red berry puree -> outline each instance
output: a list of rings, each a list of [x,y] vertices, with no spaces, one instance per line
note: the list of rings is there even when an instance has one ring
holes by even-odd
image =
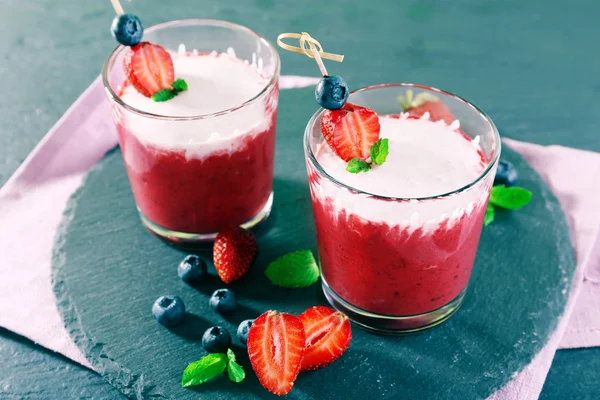
[[[360,188],[364,193],[347,189],[334,182],[309,164],[309,181],[311,190],[322,276],[325,282],[337,296],[353,306],[373,313],[390,316],[410,316],[430,312],[446,305],[458,297],[466,288],[471,274],[482,228],[493,174],[489,174],[469,188],[454,194],[433,198],[471,184],[484,172],[487,162],[478,144],[479,138],[473,140],[458,129],[458,124],[446,125],[423,118],[388,116],[380,116],[381,136],[389,140],[389,154],[384,164],[373,166],[370,171],[353,174],[346,170],[347,164],[333,153],[326,143],[321,144],[316,156],[321,166],[329,175],[353,188]],[[396,200],[396,198],[421,198],[425,200]],[[381,197],[366,194],[375,193]]]
[[[137,206],[145,217],[165,228],[179,232],[196,233],[213,233],[228,227],[237,226],[250,220],[264,207],[272,191],[276,117],[273,111],[268,129],[255,134],[244,134],[235,140],[243,142],[237,144],[234,152],[218,151],[201,158],[186,158],[185,152],[158,148],[140,142],[133,133],[121,124],[117,124],[121,147],[126,163],[127,171]]]
[[[335,293],[354,306],[377,314],[400,316],[420,314],[434,310],[447,304],[457,297],[466,287],[470,277],[482,227],[486,204],[481,205],[449,227],[444,222],[433,233],[424,233],[422,228],[411,232],[406,228],[368,221],[357,215],[343,211],[338,214],[330,198],[322,202],[313,197],[313,207],[316,226],[318,246],[323,278]]]

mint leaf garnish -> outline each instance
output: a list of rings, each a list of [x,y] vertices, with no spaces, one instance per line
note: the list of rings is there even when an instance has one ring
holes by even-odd
[[[484,226],[487,226],[494,221],[495,217],[495,212],[494,208],[492,204],[488,204],[487,207],[484,220]]]
[[[512,210],[520,208],[529,203],[533,194],[529,190],[519,187],[507,187],[504,185],[497,185],[492,187],[489,202],[494,205],[503,208]]]
[[[227,366],[228,375],[230,380],[234,382],[238,383],[243,381],[245,377],[245,373],[243,369],[240,365],[236,363],[236,358],[234,352],[230,349],[228,349],[227,354],[228,361]]]
[[[173,89],[174,90],[178,92],[186,91],[188,88],[186,81],[180,78],[174,81],[172,85]]]
[[[288,288],[298,288],[310,286],[316,282],[320,275],[318,266],[311,251],[309,250],[299,250],[301,251],[292,252],[278,258],[267,266],[265,274],[271,281],[275,285]]]
[[[390,141],[386,138],[384,139],[380,139],[371,146],[370,151],[371,160],[374,164],[381,165],[385,162],[389,152],[388,149],[388,142]]]
[[[346,169],[348,172],[355,173],[366,172],[370,170],[371,168],[369,164],[362,160],[358,158],[355,158],[349,161]]]
[[[152,95],[151,99],[157,102],[162,102],[170,100],[175,97],[181,92],[188,90],[188,86],[184,79],[179,78],[174,81],[172,85],[172,89],[163,89]]]
[[[228,357],[224,354],[213,353],[206,356],[199,360],[188,365],[183,374],[182,381],[182,387],[186,388],[202,384],[216,377],[222,373],[227,366]]]
[[[156,93],[151,96],[151,99],[155,101],[156,102],[162,102],[167,101],[173,98],[177,95],[174,91],[175,90],[166,89],[162,89]]]

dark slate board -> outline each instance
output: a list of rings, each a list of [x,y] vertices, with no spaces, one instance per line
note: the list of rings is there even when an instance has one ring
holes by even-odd
[[[262,274],[266,264],[275,257],[298,248],[315,248],[312,216],[301,144],[303,126],[314,110],[312,89],[282,91],[277,145],[274,213],[257,232],[262,250],[257,264],[244,281],[233,285],[241,304],[240,311],[225,320],[208,309],[208,297],[213,290],[223,286],[214,275],[195,290],[177,278],[176,265],[184,254],[161,242],[145,231],[138,219],[119,151],[115,150],[89,175],[84,185],[72,198],[55,251],[54,280],[59,307],[68,330],[90,361],[103,376],[127,395],[140,398],[267,398],[271,396],[260,387],[238,342],[234,347],[249,376],[242,384],[235,385],[223,379],[202,386],[196,391],[180,389],[181,374],[186,365],[204,355],[199,338],[209,325],[222,324],[233,332],[237,323],[271,308],[296,313],[325,301],[318,285],[302,290],[286,290],[272,287]],[[445,324],[424,333],[407,337],[379,337],[354,328],[354,340],[346,355],[330,367],[314,373],[301,375],[289,397],[293,399],[332,398],[361,399],[370,398],[484,398],[503,385],[529,362],[546,341],[563,309],[575,264],[564,218],[557,201],[533,170],[517,155],[505,148],[504,156],[517,165],[521,173],[521,184],[535,191],[534,200],[528,207],[515,213],[499,212],[495,223],[484,230],[470,289],[462,309]],[[155,322],[150,313],[152,302],[162,294],[178,294],[184,299],[191,314],[184,326],[170,331]]]

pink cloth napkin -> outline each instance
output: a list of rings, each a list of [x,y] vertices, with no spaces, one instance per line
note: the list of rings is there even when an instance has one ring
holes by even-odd
[[[106,152],[118,143],[107,103],[104,97],[102,83],[98,78],[54,126],[11,178],[0,190],[0,271],[0,325],[26,337],[43,346],[58,352],[86,366],[90,365],[71,339],[61,321],[52,290],[51,277],[51,256],[55,235],[69,197],[80,185],[85,174]],[[558,347],[584,347],[600,345],[600,242],[599,234],[600,210],[593,205],[600,194],[600,154],[556,146],[544,147],[506,139],[506,144],[522,154],[546,181],[559,199],[567,217],[576,251],[578,266],[573,287],[565,312],[549,342],[530,364],[505,387],[492,396],[493,400],[538,398],[555,352]],[[283,76],[279,85],[283,89],[314,85],[320,78]],[[585,171],[576,165],[586,165]]]

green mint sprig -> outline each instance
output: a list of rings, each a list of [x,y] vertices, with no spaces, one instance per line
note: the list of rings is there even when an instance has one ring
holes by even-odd
[[[378,165],[382,165],[386,160],[389,153],[389,141],[386,137],[385,139],[380,139],[372,145],[370,149],[371,164],[358,158],[354,158],[348,162],[346,170],[352,173],[368,172],[371,168],[372,164]]]
[[[315,283],[318,279],[320,275],[318,266],[313,254],[310,250],[299,250],[285,255],[278,258],[274,261],[270,263],[265,272],[265,274],[274,285],[289,288],[300,288],[309,286]]]
[[[371,168],[370,164],[358,158],[351,159],[348,163],[346,170],[349,172],[353,173],[366,172],[370,170]]]
[[[484,221],[484,225],[486,226],[492,223],[495,217],[495,211],[494,207],[497,207],[511,210],[515,210],[523,207],[531,201],[533,194],[532,192],[524,188],[515,186],[509,187],[502,185],[497,185],[492,187]]]
[[[227,354],[219,353],[213,353],[206,356],[201,359],[190,364],[186,368],[183,373],[182,380],[182,387],[187,388],[199,385],[215,378],[223,373],[227,369],[228,375],[230,380],[237,383],[243,381],[245,377],[245,373],[243,369],[236,361],[234,352],[228,348]]]
[[[181,92],[188,90],[188,86],[184,79],[178,78],[180,79],[175,80],[172,85],[172,89],[163,89],[152,95],[150,98],[156,102],[162,102],[170,100],[177,96]]]

